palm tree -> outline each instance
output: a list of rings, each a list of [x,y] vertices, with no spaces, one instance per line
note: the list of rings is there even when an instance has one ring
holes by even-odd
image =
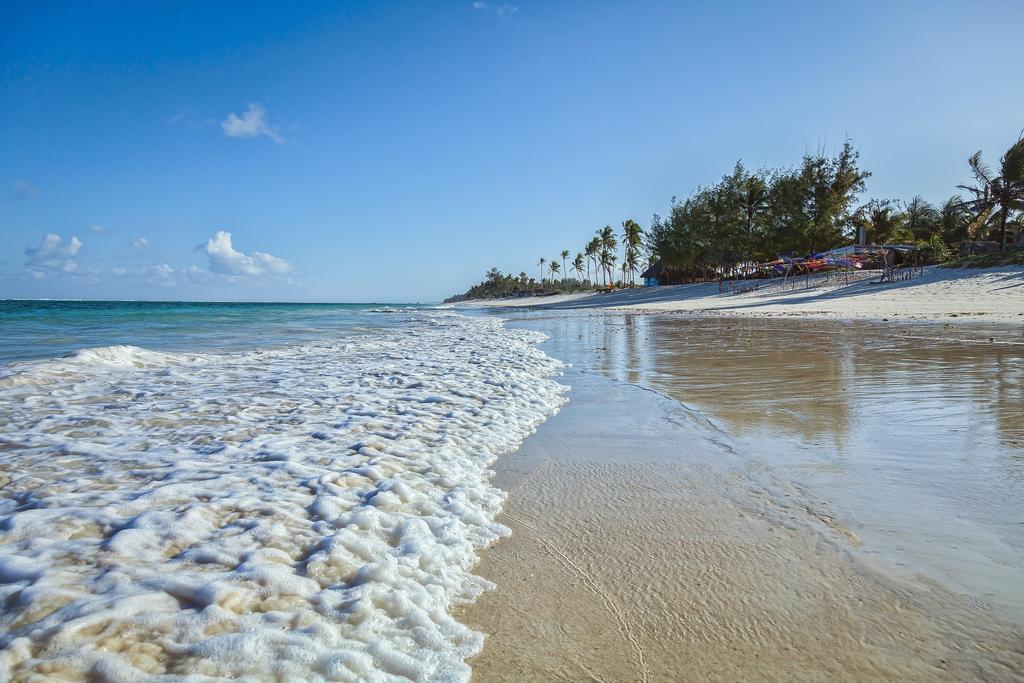
[[[1005,250],[1007,245],[1007,228],[1011,212],[1024,210],[1024,134],[1018,140],[1000,159],[1000,175],[992,180],[992,196],[995,204],[999,209],[998,217],[1001,249]]]
[[[974,216],[967,227],[968,236],[975,237],[988,221],[995,205],[992,191],[993,177],[991,169],[982,162],[982,153],[980,149],[967,160],[975,181],[975,186],[958,185],[958,188],[965,190],[971,194],[973,198],[966,200],[963,204],[963,208],[971,212]]]
[[[621,236],[624,244],[624,258],[623,262],[624,274],[623,278],[625,282],[625,274],[627,267],[631,275],[629,283],[633,284],[633,279],[632,275],[636,268],[638,254],[638,250],[641,244],[643,231],[637,223],[631,219],[622,222],[623,232]]]
[[[597,256],[601,248],[600,239],[597,237],[593,237],[587,244],[584,252],[587,258],[587,278],[590,282],[590,261],[594,259],[595,270],[597,270]]]
[[[528,282],[529,278],[525,272],[520,272],[517,277],[513,278],[515,283],[514,288],[517,291],[521,293],[526,291],[528,286]]]
[[[960,195],[953,195],[938,210],[938,224],[941,237],[948,244],[965,240],[969,237],[967,230],[971,222],[969,214],[965,209],[963,200]]]
[[[597,231],[597,237],[599,241],[602,256],[601,262],[608,274],[609,279],[613,277],[611,271],[607,271],[605,252],[609,252],[612,256],[617,245],[617,241],[615,237],[614,232],[610,225],[606,225],[605,227]]]
[[[557,260],[554,259],[553,258],[549,264],[549,268],[551,273],[552,279],[552,285],[555,286],[555,275],[559,272],[560,268]]]
[[[634,247],[630,247],[627,251],[623,264],[623,269],[629,273],[629,278],[631,286],[635,284],[635,274],[638,267],[638,252]]]
[[[562,273],[568,274],[569,270],[566,266],[566,261],[570,255],[570,250],[562,250],[560,254],[562,261]]]
[[[906,218],[906,228],[911,232],[915,239],[929,239],[938,226],[939,215],[937,210],[921,196],[917,195],[904,206],[904,214]]]
[[[576,272],[577,276],[577,280],[579,281],[579,276],[583,275],[584,265],[584,257],[583,253],[577,253],[577,254],[572,263],[572,269]]]
[[[544,281],[544,266],[547,261],[542,256],[539,260],[538,264],[541,270],[541,277],[540,281],[542,288]]]
[[[906,216],[900,212],[894,212],[892,202],[888,200],[879,200],[873,199],[859,208],[853,219],[856,224],[864,227],[868,243],[884,244],[890,242],[908,240],[911,236],[906,228]]]
[[[599,261],[602,268],[602,274],[607,275],[607,279],[604,279],[604,283],[607,284],[608,280],[613,280],[614,267],[617,257],[610,249],[602,248],[600,252],[600,259]]]

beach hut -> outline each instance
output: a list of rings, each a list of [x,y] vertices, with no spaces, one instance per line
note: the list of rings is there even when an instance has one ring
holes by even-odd
[[[659,283],[658,276],[662,268],[660,260],[652,264],[641,274],[641,278],[643,279],[645,287],[651,287],[658,286]]]

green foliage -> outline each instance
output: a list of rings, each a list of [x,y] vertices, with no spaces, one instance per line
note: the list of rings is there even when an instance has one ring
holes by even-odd
[[[673,198],[667,218],[654,215],[647,239],[647,248],[668,266],[694,272],[713,268],[718,272],[725,272],[744,262],[772,259],[781,254],[814,252],[845,243],[854,230],[852,205],[855,199],[863,190],[869,173],[857,167],[858,154],[848,141],[836,156],[806,155],[797,168],[750,172],[740,162],[715,185],[698,189],[683,202]]]
[[[980,149],[967,160],[974,179],[974,184],[957,186],[971,194],[969,198],[963,205],[974,217],[968,227],[968,234],[973,238],[997,238],[1003,249],[1007,248],[1011,231],[1019,229],[1019,221],[1013,217],[1024,210],[1024,137],[1021,137],[1000,159],[999,175],[983,163]]]
[[[568,278],[560,280],[553,278],[559,272],[559,264],[553,260],[547,270],[553,277],[540,283],[523,272],[518,275],[504,274],[496,268],[491,268],[487,273],[484,280],[470,288],[462,294],[445,299],[445,304],[468,300],[538,295],[569,291],[576,291],[591,288],[591,282],[584,280],[573,280]]]
[[[938,234],[934,234],[927,240],[919,243],[919,251],[924,258],[926,263],[930,264],[943,263],[949,260],[952,253],[947,245]]]
[[[904,210],[906,229],[915,240],[927,240],[939,234],[940,228],[939,212],[921,196],[917,195],[905,205]]]
[[[619,239],[610,225],[599,229],[571,263],[569,250],[562,250],[555,259],[539,259],[540,282],[521,274],[517,277],[490,270],[486,279],[456,299],[490,297],[590,288],[595,283],[632,284],[643,263],[660,260],[667,269],[699,278],[720,277],[744,271],[750,264],[771,260],[781,255],[807,255],[852,243],[859,230],[864,229],[868,244],[918,243],[929,263],[1001,265],[1000,257],[989,254],[950,261],[949,245],[971,239],[998,239],[1005,249],[1017,234],[1017,241],[1024,243],[1024,136],[1001,157],[997,173],[983,163],[980,150],[967,161],[974,184],[957,186],[966,194],[953,196],[937,207],[918,195],[904,203],[887,199],[873,199],[856,206],[870,173],[858,167],[859,155],[849,141],[832,157],[821,153],[805,155],[797,167],[750,171],[740,161],[714,185],[697,188],[685,201],[672,197],[666,218],[655,214],[646,233],[634,220],[623,221]],[[1016,250],[1005,263],[1021,263],[1024,257]],[[619,242],[623,248],[621,266],[617,268]]]
[[[968,239],[970,235],[968,229],[971,223],[971,217],[960,195],[954,195],[947,200],[938,211],[939,231],[943,239],[947,244],[960,242]]]
[[[914,238],[913,232],[909,229],[907,215],[899,210],[897,205],[890,200],[884,200],[872,199],[858,209],[852,218],[853,223],[859,228],[864,227],[867,243],[882,244],[912,242]]]
[[[635,281],[635,277],[640,261],[640,251],[643,245],[643,230],[636,221],[629,219],[622,222],[623,231],[621,235],[624,251],[622,268],[624,281],[628,279],[632,285]]]
[[[996,251],[952,259],[942,264],[942,268],[984,268],[1014,265],[1024,266],[1024,249],[1013,249],[1002,251]]]

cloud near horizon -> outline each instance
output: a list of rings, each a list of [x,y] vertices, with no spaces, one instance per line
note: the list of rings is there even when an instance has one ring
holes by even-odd
[[[269,274],[283,275],[292,271],[292,265],[284,259],[263,252],[253,252],[251,256],[233,249],[231,232],[220,230],[199,249],[207,254],[209,262],[209,270],[213,273],[236,277]]]
[[[113,276],[119,287],[135,287],[145,284],[168,288],[183,286],[202,288],[213,286],[262,286],[272,285],[302,288],[306,284],[293,278],[293,266],[288,260],[258,250],[247,254],[234,249],[231,232],[220,230],[193,250],[206,255],[208,264],[174,265],[173,254],[170,261],[150,259],[156,251],[146,238],[139,236],[131,242],[133,254],[110,255],[121,261],[112,263],[102,257],[82,260],[84,243],[76,236],[65,237],[55,233],[47,233],[36,246],[25,247],[24,275],[38,281],[65,282],[65,286],[79,288],[83,285],[104,284],[104,279]]]
[[[52,272],[70,274],[77,272],[79,268],[79,264],[75,258],[80,251],[83,245],[77,236],[72,236],[66,243],[60,235],[50,233],[45,235],[38,247],[24,249],[27,260],[25,266],[30,269],[33,277],[40,279]]]
[[[241,115],[231,112],[220,124],[225,136],[237,138],[254,138],[265,136],[280,144],[286,141],[269,123],[266,116],[266,109],[258,103],[251,103]]]

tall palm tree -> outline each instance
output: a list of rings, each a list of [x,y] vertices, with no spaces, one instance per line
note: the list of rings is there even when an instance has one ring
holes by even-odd
[[[636,248],[630,247],[626,253],[623,265],[624,272],[628,272],[629,276],[630,285],[635,285],[635,276],[638,266],[638,252]]]
[[[566,261],[570,255],[570,250],[562,250],[560,254],[562,261],[562,272],[567,275],[569,270],[566,266]]]
[[[549,268],[551,273],[552,279],[552,285],[555,286],[555,276],[559,272],[560,268],[557,260],[554,259],[553,258],[549,264]]]
[[[590,282],[590,260],[594,261],[595,272],[598,266],[597,261],[597,256],[601,247],[600,239],[597,237],[593,237],[587,244],[584,252],[587,258],[587,278]]]
[[[967,227],[968,236],[975,237],[988,221],[995,205],[992,192],[993,176],[991,169],[982,162],[982,153],[980,149],[967,160],[975,182],[974,186],[958,185],[958,188],[965,190],[970,193],[971,198],[964,201],[963,207],[974,215]]]
[[[626,270],[627,266],[630,274],[630,283],[633,284],[633,274],[636,269],[639,248],[641,244],[643,231],[637,222],[630,219],[622,222],[623,233],[621,235],[624,246],[623,264],[624,270],[624,282]]]
[[[606,225],[605,227],[597,231],[597,236],[599,240],[602,254],[602,265],[604,266],[609,278],[613,277],[610,271],[605,264],[606,258],[603,252],[609,252],[609,255],[613,255],[617,244],[614,232],[610,225]]]
[[[617,257],[614,252],[606,248],[602,248],[599,256],[600,260],[599,261],[602,268],[602,274],[607,277],[602,279],[606,285],[609,280],[613,280],[614,267],[617,260]]]
[[[583,272],[584,268],[584,257],[583,253],[577,253],[572,263],[572,268],[576,272],[578,283]]]
[[[1000,175],[992,180],[992,195],[995,205],[998,209],[998,220],[1001,249],[1005,250],[1007,246],[1007,227],[1010,221],[1011,212],[1024,210],[1024,134],[1018,140],[1000,159]]]
[[[540,281],[542,288],[544,281],[544,271],[545,273],[544,266],[547,261],[542,256],[539,260],[538,265],[541,270],[541,277]]]

